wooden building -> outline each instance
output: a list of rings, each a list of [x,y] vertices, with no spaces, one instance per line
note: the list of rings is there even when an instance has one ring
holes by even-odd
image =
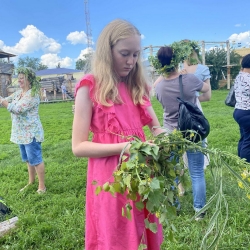
[[[0,59],[4,59],[7,58],[7,63],[6,61],[2,62],[0,62],[0,96],[5,97],[9,96],[8,95],[8,91],[7,90],[8,86],[10,86],[12,82],[12,75],[14,68],[14,64],[10,63],[10,57],[14,57],[17,56],[0,50]]]
[[[235,49],[235,52],[241,56],[242,57],[243,57],[248,54],[250,54],[250,48],[237,48],[239,49]]]

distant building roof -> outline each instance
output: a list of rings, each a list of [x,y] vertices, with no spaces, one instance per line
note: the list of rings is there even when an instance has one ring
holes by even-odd
[[[52,69],[46,69],[38,71],[36,71],[36,76],[51,75],[57,75],[68,74],[72,74],[77,72],[81,72],[81,70],[77,70],[64,68],[56,68]]]
[[[250,54],[250,48],[238,48],[240,49],[235,49],[235,52],[241,56],[243,57],[244,56],[248,54]]]

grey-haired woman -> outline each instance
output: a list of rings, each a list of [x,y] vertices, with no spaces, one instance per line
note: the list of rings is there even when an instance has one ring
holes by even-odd
[[[40,85],[36,78],[35,72],[29,68],[17,68],[18,76],[18,81],[20,89],[8,97],[4,98],[0,96],[0,104],[4,107],[11,113],[12,123],[11,137],[10,140],[19,145],[22,160],[27,163],[29,176],[28,184],[19,191],[24,191],[27,187],[35,182],[36,173],[39,181],[37,192],[40,194],[46,192],[45,181],[45,169],[42,157],[42,152],[41,143],[44,139],[44,133],[38,112],[39,105],[40,101],[39,97]]]

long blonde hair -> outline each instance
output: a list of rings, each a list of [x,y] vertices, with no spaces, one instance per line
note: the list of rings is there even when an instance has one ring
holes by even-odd
[[[201,62],[197,53],[195,50],[192,50],[191,54],[190,55],[187,59],[186,61],[189,66],[192,65],[202,64],[201,63]]]
[[[93,57],[92,66],[92,72],[94,76],[96,82],[95,91],[95,97],[96,101],[103,105],[108,106],[112,105],[107,101],[111,100],[112,102],[121,103],[121,100],[118,92],[117,85],[121,80],[114,71],[114,67],[112,55],[112,48],[119,40],[128,38],[134,35],[141,35],[137,28],[130,23],[124,20],[116,19],[108,24],[102,31],[98,39],[95,52]],[[143,96],[149,96],[149,89],[144,75],[143,70],[140,53],[137,61],[134,67],[126,78],[125,82],[134,104],[143,104]]]

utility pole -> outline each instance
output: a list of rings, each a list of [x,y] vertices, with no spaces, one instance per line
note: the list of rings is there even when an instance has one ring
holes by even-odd
[[[85,10],[85,17],[86,27],[87,43],[89,51],[89,52],[92,51],[92,33],[90,24],[90,20],[88,6],[88,0],[84,0]]]
[[[227,51],[227,89],[230,89],[230,69],[232,66],[230,64],[230,47],[229,40],[226,41]]]
[[[203,41],[201,41],[202,45],[202,64],[205,65],[205,42]]]

